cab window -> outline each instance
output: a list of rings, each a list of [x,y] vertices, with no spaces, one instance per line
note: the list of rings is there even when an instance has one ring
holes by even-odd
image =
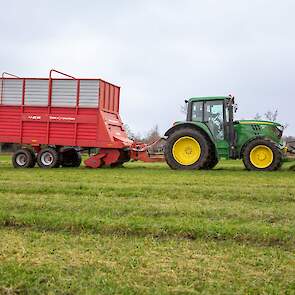
[[[203,102],[201,101],[199,102],[193,102],[192,107],[192,121],[201,121],[202,123],[203,119]]]
[[[224,138],[224,127],[223,106],[223,101],[221,100],[219,101],[206,101],[204,105],[204,120],[207,124],[213,135],[217,140],[223,140]]]

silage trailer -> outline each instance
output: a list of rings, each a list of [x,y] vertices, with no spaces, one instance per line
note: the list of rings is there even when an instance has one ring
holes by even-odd
[[[68,167],[76,167],[80,165],[81,161],[80,151],[96,148],[98,152],[85,160],[85,166],[93,168],[98,168],[104,166],[117,166],[131,159],[152,162],[162,160],[156,155],[150,155],[146,144],[135,142],[129,139],[119,114],[120,100],[120,87],[98,78],[90,79],[79,79],[56,70],[51,70],[48,78],[23,78],[7,73],[3,73],[0,79],[0,143],[14,143],[23,146],[13,154],[12,161],[14,167],[31,168],[37,163],[41,168],[53,168],[61,166]],[[60,76],[53,77],[54,73]]]

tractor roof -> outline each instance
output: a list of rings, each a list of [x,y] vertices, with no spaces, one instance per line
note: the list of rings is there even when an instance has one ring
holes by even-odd
[[[211,97],[193,97],[189,99],[190,103],[192,101],[204,101],[219,100],[223,100],[231,98],[228,96],[213,96]]]

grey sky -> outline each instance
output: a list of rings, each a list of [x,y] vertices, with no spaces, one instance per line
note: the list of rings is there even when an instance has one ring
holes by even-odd
[[[47,76],[50,68],[56,68],[79,77],[100,77],[122,86],[121,113],[124,122],[137,132],[144,132],[157,123],[163,133],[173,122],[184,117],[179,111],[185,97],[234,94],[239,105],[238,118],[253,118],[257,112],[262,114],[269,110],[279,109],[279,121],[289,124],[286,134],[295,134],[295,87],[294,83],[295,71],[295,1],[291,0],[244,0],[170,1],[166,0],[84,1],[12,1],[1,1],[0,33],[1,38],[0,57],[1,70],[18,74],[22,76]]]

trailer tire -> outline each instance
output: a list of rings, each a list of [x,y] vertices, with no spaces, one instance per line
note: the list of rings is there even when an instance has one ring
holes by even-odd
[[[117,162],[111,164],[110,167],[113,168],[124,168],[123,164],[126,162],[130,161],[130,156],[128,151],[120,150],[120,156]]]
[[[58,152],[53,148],[44,148],[38,153],[37,160],[38,166],[41,168],[58,168],[60,165],[60,157]]]
[[[282,163],[282,154],[281,152],[272,141],[265,139],[256,139],[248,143],[243,152],[243,162],[247,170],[260,171],[272,171],[277,170],[281,167]]]
[[[12,159],[12,163],[14,168],[31,168],[35,166],[36,160],[35,156],[32,151],[27,148],[23,148],[18,150],[13,154]]]
[[[82,156],[80,152],[77,152],[77,157],[75,163],[74,161],[74,166],[72,167],[80,167],[80,166],[82,162]]]
[[[82,157],[80,152],[79,152],[74,148],[65,148],[60,152],[61,158],[61,163],[62,167],[79,167],[82,161]]]
[[[29,150],[32,156],[32,160],[33,159],[29,168],[34,168],[36,164],[37,160],[35,151],[31,149],[28,148],[27,150]]]
[[[209,159],[210,143],[204,134],[200,131],[196,129],[188,128],[183,128],[171,133],[166,142],[165,149],[165,158],[168,165],[173,169],[191,170],[196,169],[200,169],[204,168]]]

